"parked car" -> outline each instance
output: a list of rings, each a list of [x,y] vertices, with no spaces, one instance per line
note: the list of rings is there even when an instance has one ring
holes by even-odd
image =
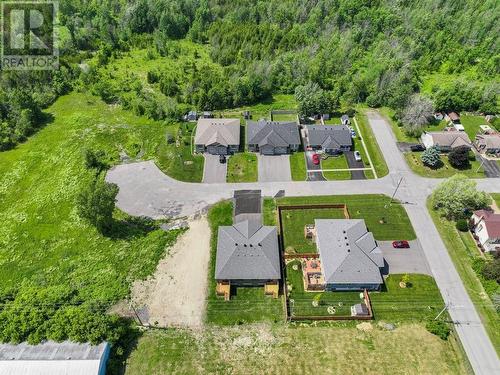
[[[312,156],[312,160],[314,165],[319,165],[320,163],[320,159],[318,154],[313,154]]]
[[[354,151],[354,156],[355,160],[359,162],[363,160],[362,159],[361,155],[359,151]]]
[[[357,136],[355,131],[353,130],[351,130],[351,136],[352,138],[356,138],[356,136]]]
[[[224,155],[219,155],[219,160],[221,164],[227,163],[226,162],[226,156]]]
[[[410,150],[414,152],[418,152],[426,150],[425,149],[425,147],[423,145],[419,144],[418,145],[414,145],[410,146]]]
[[[410,248],[410,245],[408,241],[404,240],[399,240],[401,241],[393,241],[392,244],[393,248]]]

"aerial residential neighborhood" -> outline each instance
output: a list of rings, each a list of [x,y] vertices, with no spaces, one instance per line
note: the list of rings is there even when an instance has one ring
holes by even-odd
[[[327,374],[500,374],[500,83],[498,29],[499,2],[432,0],[422,2],[299,0],[213,1],[196,0],[14,1],[0,2],[0,318],[0,375]]]

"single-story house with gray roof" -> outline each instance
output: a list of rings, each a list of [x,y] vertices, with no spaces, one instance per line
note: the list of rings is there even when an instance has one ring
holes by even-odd
[[[372,233],[367,230],[364,220],[360,219],[315,219],[315,239],[320,257],[322,270],[325,282],[325,290],[379,290],[383,282],[381,271],[384,266],[384,259],[382,253],[375,240]]]
[[[239,151],[240,143],[240,119],[223,119],[199,118],[197,124],[194,144],[197,153],[207,153],[215,155],[228,155]]]
[[[464,146],[472,149],[472,144],[470,139],[466,133],[461,131],[437,131],[435,132],[424,132],[421,136],[421,141],[425,148],[435,147],[440,152],[449,152],[453,149]]]
[[[315,150],[322,150],[326,153],[331,154],[338,154],[343,152],[352,150],[353,144],[351,130],[345,125],[337,126],[339,125],[307,125],[306,128],[307,132],[308,146]]]
[[[246,220],[230,226],[221,226],[218,230],[218,236],[215,273],[215,279],[219,282],[229,282],[233,285],[242,286],[260,286],[270,282],[275,282],[281,279],[281,270],[277,231],[277,228],[273,226],[263,226],[259,220]]]
[[[280,155],[290,153],[299,149],[301,142],[297,123],[293,122],[281,122],[262,120],[257,121],[247,121],[246,131],[247,131],[246,137],[249,151],[254,152],[259,152],[264,155]]]

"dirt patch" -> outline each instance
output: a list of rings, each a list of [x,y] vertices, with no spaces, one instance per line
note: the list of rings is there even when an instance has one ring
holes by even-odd
[[[148,311],[144,315],[143,323],[162,327],[175,326],[196,328],[202,326],[206,306],[207,276],[210,253],[210,228],[207,220],[204,216],[189,222],[189,230],[179,237],[177,242],[169,252],[165,258],[161,260],[153,276],[144,281],[135,282],[132,288],[132,303],[138,309]]]

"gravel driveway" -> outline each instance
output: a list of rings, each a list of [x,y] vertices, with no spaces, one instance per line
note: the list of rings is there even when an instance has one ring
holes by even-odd
[[[259,182],[278,182],[291,181],[291,172],[290,168],[289,155],[263,155],[257,154],[258,162],[258,178]]]
[[[392,245],[392,241],[377,241],[377,242],[383,253],[386,264],[384,271],[384,274],[398,274],[411,273],[432,275],[421,246],[418,240],[410,241],[410,249],[395,249]]]
[[[226,182],[227,167],[227,163],[229,156],[225,158],[227,158],[226,163],[222,164],[219,160],[219,155],[205,154],[204,172],[203,181],[205,183],[221,183]]]

